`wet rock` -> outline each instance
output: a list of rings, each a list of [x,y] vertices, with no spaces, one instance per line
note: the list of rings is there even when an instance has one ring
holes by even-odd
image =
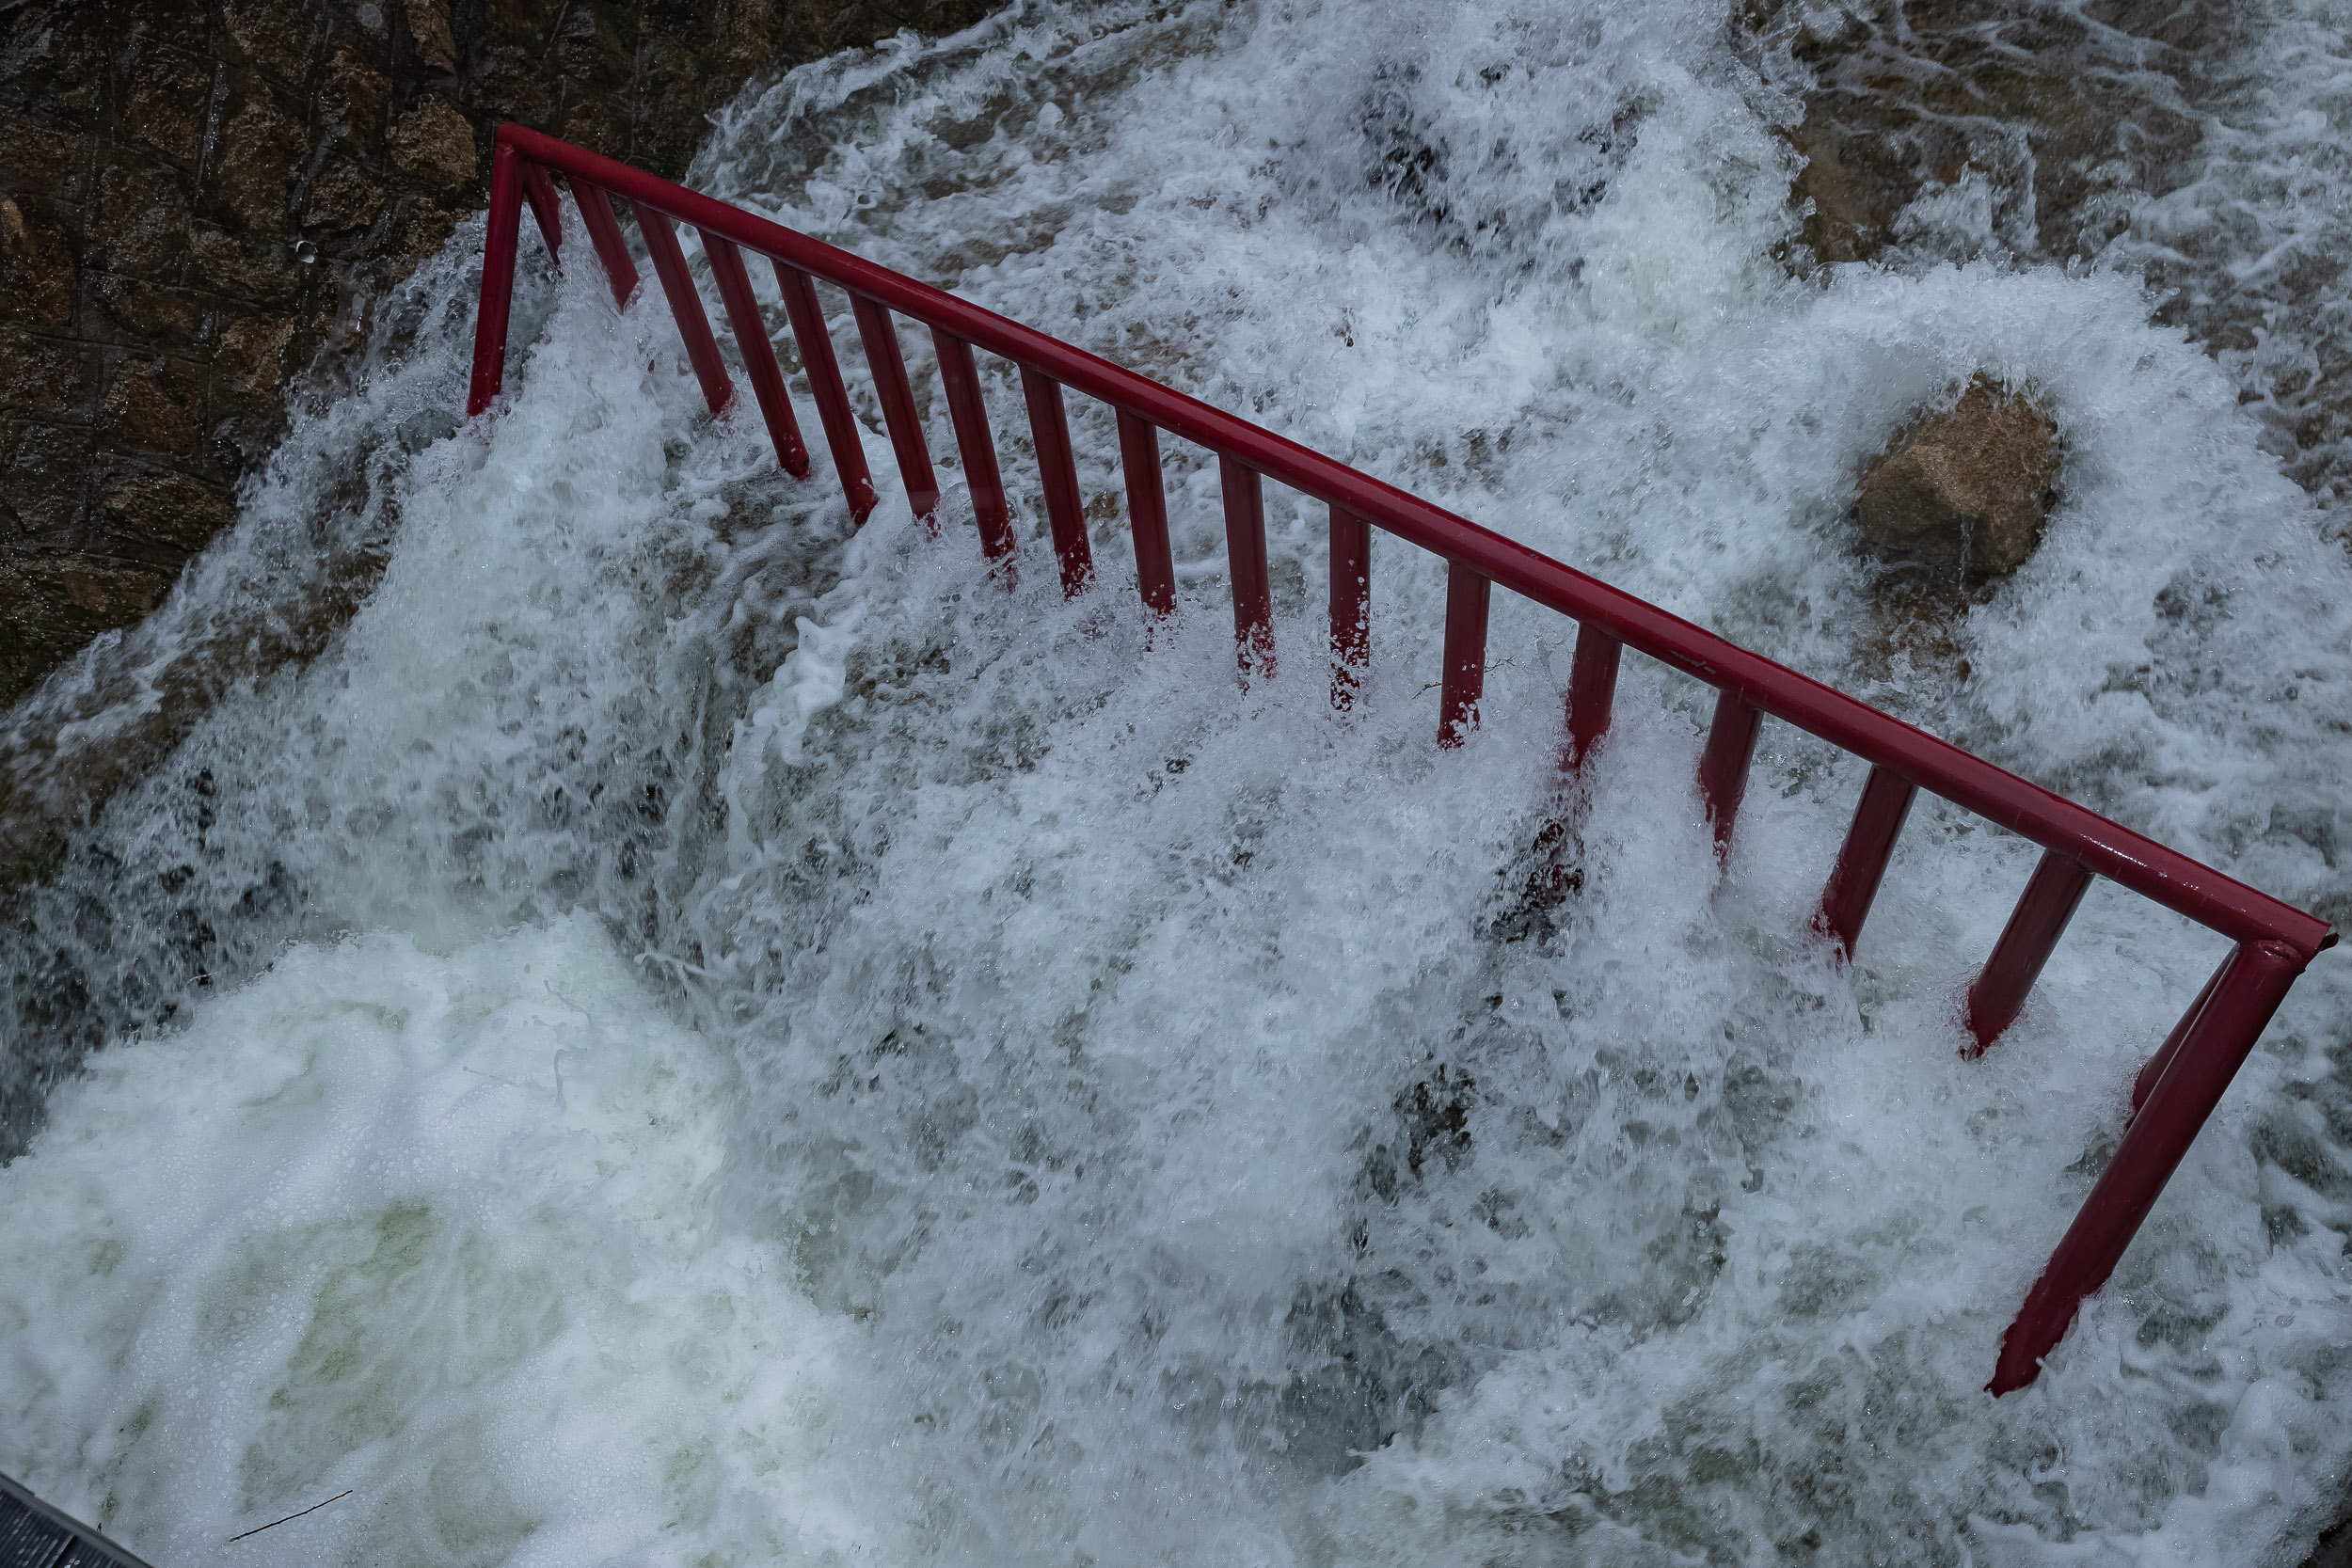
[[[64,344],[0,325],[0,412],[20,412],[44,418],[72,418],[81,414],[89,397],[90,359]]]
[[[69,221],[27,198],[22,202],[0,196],[0,314],[53,330],[72,325],[78,270],[73,259]]]
[[[23,538],[69,538],[82,519],[86,503],[87,477],[94,447],[91,432],[69,426],[35,424],[23,427],[5,474],[5,489],[0,491],[0,530]]]
[[[392,87],[389,79],[347,47],[338,51],[326,66],[317,103],[323,129],[343,135],[365,150],[381,146]]]
[[[44,669],[56,662],[61,648],[67,653],[98,634],[135,624],[159,603],[172,581],[171,574],[142,566],[90,558],[31,556],[0,561],[0,681],[24,678],[25,672]]]
[[[338,157],[324,166],[310,185],[301,219],[306,228],[329,232],[364,229],[384,210],[389,196],[384,186],[369,177],[357,159]]]
[[[451,190],[472,182],[479,163],[473,127],[454,105],[440,97],[426,97],[419,105],[394,122],[389,139],[391,157],[401,168],[433,184]]]
[[[224,328],[215,364],[228,392],[240,399],[269,398],[274,394],[284,368],[282,356],[295,331],[294,322],[284,317],[260,315],[242,318]]]
[[[429,68],[444,71],[455,71],[457,62],[455,43],[450,22],[448,0],[406,0],[405,15],[419,61]]]
[[[281,232],[290,227],[289,192],[310,141],[303,126],[292,115],[258,98],[244,104],[229,121],[222,135],[222,150],[213,196],[237,216],[249,232],[266,234]]]
[[[302,273],[290,245],[282,240],[266,236],[245,238],[210,227],[198,227],[185,236],[196,263],[196,279],[205,287],[232,299],[272,305],[290,302],[298,294],[303,282]]]
[[[15,170],[24,177],[41,181],[69,182],[76,166],[77,137],[0,104],[0,166]]]
[[[195,457],[203,409],[202,379],[191,367],[164,358],[151,361],[126,361],[116,368],[102,400],[102,429],[106,436],[129,451]]]
[[[139,141],[178,164],[193,166],[199,153],[213,74],[201,59],[168,50],[141,50],[127,85],[125,117],[129,127]]]
[[[234,519],[235,504],[226,489],[178,473],[125,473],[106,477],[100,488],[100,510],[103,526],[116,544],[158,545],[176,554],[193,553]]]
[[[181,184],[167,171],[125,161],[111,162],[100,172],[97,207],[89,231],[90,258],[107,270],[158,277],[168,275],[186,249],[190,209]]]
[[[303,0],[224,0],[221,16],[232,39],[252,64],[288,83],[300,83],[319,19],[315,7]]]
[[[1939,575],[1996,576],[2013,572],[2039,546],[2063,456],[2056,424],[2029,397],[2004,389],[1980,374],[1972,379],[1953,407],[1929,415],[1902,432],[1865,474],[1853,512],[1864,538],[1880,550],[1919,563]]]

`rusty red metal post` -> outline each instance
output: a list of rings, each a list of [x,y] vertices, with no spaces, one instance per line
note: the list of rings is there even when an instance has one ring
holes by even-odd
[[[1581,769],[1584,760],[1609,729],[1623,643],[1590,622],[1580,624],[1565,705],[1565,742],[1564,767],[1571,774]]]
[[[809,459],[758,305],[739,250],[728,241],[704,235],[705,249],[760,410],[781,466],[796,478],[806,478],[810,470]]]
[[[1156,431],[1149,422],[1123,412],[1118,414],[1117,424],[1140,597],[1154,617],[1172,615],[1175,608],[1175,586],[1172,550],[1168,529],[1164,484]]]
[[[1009,526],[1009,512],[971,343],[942,328],[934,328],[933,339],[984,555],[1010,578],[1014,568],[1017,541]]]
[[[772,264],[832,457],[854,522],[863,525],[878,503],[856,420],[850,404],[827,326],[808,275],[775,260]]]
[[[2240,946],[2139,1113],[2132,1120],[2112,1160],[2067,1230],[2005,1336],[1989,1390],[2002,1395],[2033,1381],[2042,1361],[2065,1335],[2086,1297],[2102,1288],[2307,960],[2283,943],[2265,941]]]
[[[1263,498],[1260,474],[1239,460],[1220,453],[1219,467],[1234,616],[1237,659],[1245,687],[1253,671],[1263,678],[1273,679],[1277,663],[1272,618],[1270,582],[1265,546]]]
[[[1727,855],[1737,815],[1743,799],[1754,749],[1762,719],[1760,711],[1728,689],[1720,694],[1698,769],[1698,783],[1707,817],[1711,826],[1717,856]]]
[[[1337,711],[1350,710],[1369,664],[1369,613],[1370,525],[1335,505],[1329,511],[1329,634],[1331,667],[1331,704]]]
[[[477,323],[467,409],[469,420],[487,411],[501,390],[519,229],[522,161],[511,143],[501,140],[494,153]]]
[[[1441,672],[1441,698],[1438,740],[1441,748],[1459,748],[1478,722],[1486,665],[1491,587],[1489,580],[1457,562],[1449,563],[1446,616]]]
[[[1815,926],[1830,937],[1841,955],[1851,959],[1895,845],[1916,793],[1915,786],[1884,768],[1872,768],[1848,833],[1828,881]]]
[[[2091,873],[2056,849],[2044,852],[1984,966],[1966,996],[1965,1021],[1972,1043],[1963,1053],[1970,1057],[1979,1054],[2011,1024],[2091,881]]]
[[[1039,464],[1049,529],[1059,563],[1064,596],[1073,598],[1083,593],[1092,578],[1093,567],[1072,445],[1059,384],[1024,368],[1022,385]]]
[[[548,171],[540,165],[525,161],[522,167],[526,196],[550,258],[560,261],[562,230],[560,203]]]
[[[716,417],[727,413],[736,395],[670,219],[659,210],[634,203],[639,226],[710,412]]]
[[[626,309],[638,285],[639,276],[624,235],[612,209],[610,194],[601,186],[580,176],[572,176],[570,185],[592,245],[608,277],[617,308]]]
[[[934,531],[939,491],[893,319],[885,307],[852,292],[853,311],[914,516],[928,530]]]
[[[2188,1007],[2176,1022],[2164,1042],[2136,1075],[2130,1104],[2130,1114],[2136,1116],[2147,1100],[2224,978],[2235,956],[2233,948],[2214,971]]]

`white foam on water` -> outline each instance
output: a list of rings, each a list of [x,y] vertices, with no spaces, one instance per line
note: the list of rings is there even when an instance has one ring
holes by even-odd
[[[349,1503],[240,1545],[338,1559],[1121,1562],[2240,1561],[2310,1540],[2351,1456],[2342,965],[2314,965],[2106,1290],[2029,1391],[1984,1394],[1999,1334],[2118,1135],[2132,1073],[2219,957],[2218,941],[2106,886],[2093,891],[2016,1028],[1980,1062],[1961,1060],[1955,1002],[2032,865],[2029,846],[1923,800],[1851,971],[1805,933],[1863,768],[1769,726],[1729,865],[1718,870],[1692,781],[1708,694],[1631,658],[1610,740],[1565,800],[1555,767],[1569,626],[1499,594],[1483,730],[1458,752],[1434,746],[1442,571],[1390,540],[1375,546],[1372,675],[1351,717],[1326,701],[1320,509],[1268,488],[1279,672],[1235,680],[1214,464],[1167,443],[1181,616],[1148,629],[1135,594],[1108,418],[1072,400],[1100,585],[1061,600],[1010,373],[986,367],[1025,563],[1009,588],[980,562],[927,349],[910,355],[949,499],[937,540],[908,518],[841,299],[828,294],[884,504],[854,536],[828,483],[778,477],[755,420],[707,421],[658,299],[617,320],[591,277],[547,288],[531,268],[505,409],[399,469],[400,534],[381,584],[326,657],[219,707],[167,768],[113,803],[36,914],[59,930],[119,899],[106,930],[246,956],[54,1097],[41,1140],[0,1175],[8,1246],[40,1263],[0,1335],[0,1463],[170,1561],[350,1484]],[[1021,8],[962,37],[811,66],[727,114],[694,182],[1241,411],[1869,699],[2296,902],[2341,911],[2352,572],[2219,371],[2115,272],[1958,268],[1788,279],[1780,92],[1740,64],[1714,9],[1661,4],[1375,11],[1296,7]],[[2037,557],[1932,636],[1879,613],[1844,516],[1858,468],[1913,412],[1980,370],[2042,397],[2068,443],[2059,505]],[[1534,843],[1563,819],[1575,894],[1546,906]],[[452,328],[411,356],[456,399],[465,346]],[[424,287],[468,287],[454,253]]]
[[[595,920],[579,916],[440,955],[392,934],[289,951],[264,976],[205,1009],[177,1037],[114,1047],[58,1094],[38,1149],[10,1167],[0,1307],[12,1468],[72,1481],[61,1494],[167,1562],[475,1561],[686,1560],[649,1543],[710,1531],[758,1556],[878,1560],[905,1521],[863,1513],[859,1499],[887,1468],[844,1461],[836,1440],[860,1420],[857,1331],[797,1295],[784,1252],[723,1223],[718,1201],[733,1075],[723,1054],[654,1008]],[[269,1521],[334,1497],[328,1507],[276,1527]]]

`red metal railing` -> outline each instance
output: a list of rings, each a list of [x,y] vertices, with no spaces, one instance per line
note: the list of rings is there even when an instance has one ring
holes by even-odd
[[[1621,651],[1629,646],[1720,691],[1697,781],[1718,848],[1729,845],[1761,721],[1769,715],[1866,758],[1873,768],[1816,915],[1816,927],[1850,958],[1912,800],[1923,788],[2041,845],[2045,853],[1965,1000],[1973,1056],[2010,1025],[2094,875],[2226,936],[2235,946],[2137,1076],[2123,1139],[2007,1331],[1989,1388],[1997,1395],[2030,1383],[2087,1297],[2104,1283],[2297,974],[2336,935],[2326,924],[1853,699],[1376,479],[1037,331],[778,225],[558,140],[509,124],[498,134],[469,416],[488,412],[501,388],[521,207],[527,200],[552,254],[563,238],[551,172],[565,175],[618,303],[628,302],[639,277],[609,198],[629,205],[712,413],[727,412],[737,396],[672,225],[697,229],[762,417],[785,468],[805,478],[808,456],[740,252],[749,248],[772,262],[829,449],[853,515],[862,522],[878,502],[813,280],[846,290],[914,516],[934,526],[939,493],[893,313],[929,327],[984,553],[1011,572],[1017,552],[973,355],[977,347],[1018,366],[1064,593],[1086,593],[1095,576],[1062,398],[1067,387],[1115,409],[1141,599],[1156,613],[1174,610],[1174,583],[1157,443],[1163,430],[1218,456],[1241,678],[1271,679],[1277,666],[1261,484],[1269,477],[1330,507],[1330,697],[1347,709],[1368,659],[1369,531],[1375,526],[1450,562],[1438,744],[1455,747],[1479,718],[1490,593],[1496,583],[1580,623],[1565,714],[1564,767],[1573,771],[1607,729]]]

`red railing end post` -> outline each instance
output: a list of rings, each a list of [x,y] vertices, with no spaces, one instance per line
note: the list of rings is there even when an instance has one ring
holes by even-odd
[[[494,150],[476,334],[467,407],[469,420],[486,413],[501,390],[519,232],[519,209],[524,196],[520,156],[501,130]]]
[[[1995,1370],[1987,1386],[1996,1397],[2033,1382],[2043,1359],[2064,1337],[2085,1299],[2102,1288],[2308,959],[2282,941],[2260,941],[2239,945],[2096,1183],[2071,1224],[2003,1338]]]

